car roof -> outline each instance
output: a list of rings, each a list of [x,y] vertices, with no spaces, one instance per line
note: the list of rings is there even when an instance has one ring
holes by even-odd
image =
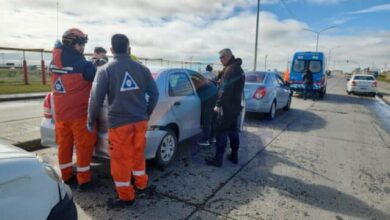
[[[31,153],[28,152],[10,144],[9,144],[2,140],[0,140],[0,160],[3,159],[22,158],[34,158],[36,157],[35,154]]]

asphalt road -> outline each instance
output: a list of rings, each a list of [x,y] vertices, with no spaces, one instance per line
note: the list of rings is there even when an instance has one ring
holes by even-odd
[[[180,151],[174,163],[164,170],[159,169],[149,161],[148,172],[152,189],[146,196],[138,197],[134,206],[125,209],[109,210],[106,205],[107,199],[116,197],[112,180],[109,173],[109,161],[96,158],[93,165],[94,177],[100,181],[97,188],[88,192],[80,193],[74,190],[74,199],[77,204],[79,219],[244,219],[390,219],[390,168],[389,164],[390,150],[389,120],[390,108],[377,99],[369,97],[348,96],[345,91],[345,78],[334,78],[329,80],[328,93],[323,101],[304,101],[299,97],[294,97],[291,110],[287,112],[279,112],[275,120],[269,121],[256,114],[247,115],[244,130],[241,134],[240,165],[234,165],[225,160],[223,168],[214,168],[204,165],[204,157],[214,153],[214,147],[197,147],[195,138],[180,144]],[[56,156],[55,149],[44,149],[36,152],[56,165]]]

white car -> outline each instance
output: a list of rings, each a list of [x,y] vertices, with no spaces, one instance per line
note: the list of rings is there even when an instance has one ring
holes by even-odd
[[[374,76],[370,75],[358,74],[354,74],[347,83],[347,87],[346,92],[347,90],[348,95],[353,94],[367,94],[372,96],[375,97],[377,93],[377,82]]]
[[[0,142],[0,219],[11,219],[15,220],[24,219],[77,219],[77,211],[75,206],[70,188],[61,181],[57,173],[51,165],[41,160],[35,154],[30,153],[1,141]]]

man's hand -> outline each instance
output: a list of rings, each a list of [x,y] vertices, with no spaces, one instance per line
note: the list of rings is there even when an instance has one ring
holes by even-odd
[[[215,112],[219,113],[221,111],[220,107],[215,106],[214,109]]]

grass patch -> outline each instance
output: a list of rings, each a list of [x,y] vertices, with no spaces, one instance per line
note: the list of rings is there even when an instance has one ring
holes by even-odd
[[[28,85],[25,85],[21,83],[17,84],[0,84],[0,94],[11,94],[24,93],[43,92],[49,92],[51,89],[50,83],[46,83],[48,84],[43,86],[41,82],[32,82]]]
[[[383,75],[379,75],[377,79],[380,81],[387,82],[389,82],[390,84],[390,80],[385,78],[387,77]]]

